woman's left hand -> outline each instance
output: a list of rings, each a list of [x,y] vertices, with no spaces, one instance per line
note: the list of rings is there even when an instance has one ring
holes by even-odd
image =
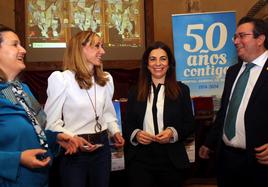
[[[160,133],[155,136],[155,141],[161,144],[171,143],[170,142],[170,140],[173,136],[173,131],[169,128],[166,129]]]
[[[125,140],[124,139],[119,132],[118,132],[114,134],[113,139],[114,137],[115,145],[114,143],[115,147],[120,148],[122,148],[124,146]]]
[[[76,140],[71,136],[64,133],[59,133],[57,136],[57,142],[66,150],[65,155],[68,154],[73,154],[77,152],[78,150],[79,145],[78,144]]]

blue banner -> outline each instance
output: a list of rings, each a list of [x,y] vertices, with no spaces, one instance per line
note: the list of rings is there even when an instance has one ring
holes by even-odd
[[[235,33],[236,25],[235,12],[215,12],[213,13],[204,13],[186,14],[172,15],[173,34],[174,44],[174,53],[176,61],[176,73],[177,79],[185,83],[190,87],[191,95],[192,97],[199,96],[215,96],[216,98],[220,98],[222,93],[227,68],[231,65],[237,62],[237,56],[235,47],[232,41],[232,37]]]
[[[112,156],[111,163],[111,170],[114,171],[123,170],[125,168],[124,161],[124,154],[123,149],[119,149],[114,146],[114,142],[110,133],[110,139],[111,155]],[[121,112],[121,108],[120,101],[115,100],[113,103],[115,110],[118,122],[119,127],[122,133],[122,129]]]

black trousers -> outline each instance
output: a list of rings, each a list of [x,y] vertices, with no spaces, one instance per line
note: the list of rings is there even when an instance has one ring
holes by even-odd
[[[239,149],[226,146],[222,143],[223,145],[220,153],[219,160],[219,164],[217,169],[218,175],[218,187],[230,187],[235,186],[233,187],[241,186],[264,187],[268,187],[268,166],[259,164],[255,161],[250,161],[247,155],[246,150]]]
[[[104,143],[104,146],[99,148],[93,152],[87,153],[89,152],[80,152],[76,154],[72,155],[63,156],[63,157],[60,161],[60,181],[62,187],[109,187],[109,181],[111,166],[111,154],[107,135],[102,138],[102,141],[97,143]]]
[[[183,180],[183,171],[177,169],[172,163],[169,158],[166,150],[164,145],[154,143],[152,144],[143,146],[142,148],[134,159],[130,161],[130,163],[126,165],[126,169],[128,182],[128,187],[165,187],[163,186],[172,187],[181,187]]]

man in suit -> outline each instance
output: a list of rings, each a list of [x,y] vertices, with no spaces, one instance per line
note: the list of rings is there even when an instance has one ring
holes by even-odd
[[[211,152],[216,151],[217,161],[217,169],[218,183],[219,187],[228,187],[237,185],[248,186],[268,186],[268,95],[268,27],[265,21],[248,17],[244,17],[238,22],[238,27],[233,39],[234,44],[241,62],[230,67],[227,72],[224,89],[222,97],[221,106],[216,118],[215,123],[199,152],[200,158],[208,159]],[[235,96],[236,92],[241,92],[241,81],[245,68],[253,65],[248,71],[247,83],[245,81],[245,91]],[[234,121],[233,136],[230,133],[231,121]],[[241,100],[235,110],[233,105],[237,104],[238,97]]]

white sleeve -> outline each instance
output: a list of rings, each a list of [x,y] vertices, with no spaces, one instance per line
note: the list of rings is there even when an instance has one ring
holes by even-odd
[[[108,94],[109,94],[112,100],[114,92],[114,87],[113,78],[110,73],[106,72],[108,74],[107,77],[109,78],[109,82],[108,80],[106,87],[107,87]]]
[[[170,129],[171,129],[172,133],[173,131],[173,136],[170,140],[170,143],[174,143],[178,141],[178,135],[177,130],[173,127],[166,127]]]
[[[109,81],[107,82],[106,89],[106,98],[105,102],[104,111],[103,115],[106,122],[107,123],[109,132],[113,135],[118,132],[121,132],[119,127],[118,122],[116,115],[116,114],[112,101],[114,91],[114,87],[113,80],[112,76],[108,73],[108,75]]]
[[[48,81],[47,96],[48,96],[44,109],[47,115],[47,124],[46,129],[47,129],[58,132],[63,132],[72,136],[74,136],[74,134],[64,128],[63,129],[64,123],[62,119],[62,111],[64,103],[66,96],[66,90],[67,84],[62,72],[57,71],[52,73],[48,79]]]
[[[138,132],[142,130],[140,129],[135,129],[132,133],[130,137],[130,141],[132,145],[136,146],[139,144],[136,140],[135,142],[134,139]]]

